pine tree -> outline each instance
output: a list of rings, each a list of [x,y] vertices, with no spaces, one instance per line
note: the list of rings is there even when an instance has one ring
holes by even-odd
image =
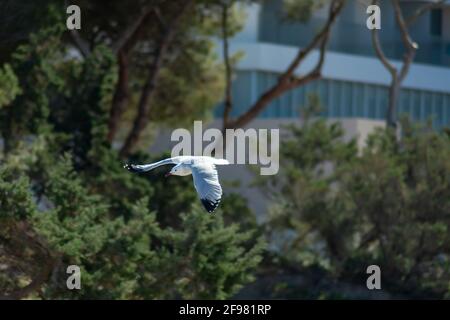
[[[443,132],[432,131],[430,127],[412,125],[406,118],[402,125],[404,131],[401,140],[390,130],[378,130],[370,136],[365,147],[358,152],[353,141],[345,142],[343,132],[338,124],[327,124],[322,120],[307,121],[305,127],[291,127],[292,134],[282,148],[283,174],[270,181],[281,189],[276,197],[278,205],[273,207],[268,227],[280,250],[275,256],[285,268],[295,268],[300,272],[315,270],[327,274],[330,278],[362,284],[366,279],[365,271],[368,265],[374,264],[380,266],[383,276],[383,289],[391,293],[415,297],[428,297],[443,298],[448,296],[448,283],[450,276],[448,265],[450,254],[449,239],[450,187],[450,147],[448,135]],[[326,291],[316,295],[330,296]]]
[[[184,179],[164,181],[155,172],[147,175],[134,175],[123,169],[118,153],[106,138],[109,110],[116,80],[116,63],[109,49],[99,44],[88,59],[68,59],[61,26],[56,22],[53,27],[43,29],[30,37],[29,41],[18,48],[10,64],[0,67],[0,126],[5,146],[1,155],[0,182],[0,262],[2,269],[0,280],[0,296],[11,298],[71,298],[76,299],[109,298],[113,299],[192,298],[228,298],[253,279],[252,274],[260,262],[264,244],[256,232],[256,225],[251,223],[243,225],[224,223],[221,216],[237,210],[249,211],[242,202],[236,207],[231,203],[211,216],[200,208],[191,180]],[[81,290],[68,290],[66,286],[68,265],[78,265],[81,269]],[[149,154],[141,152],[133,155],[134,159],[149,160]],[[178,196],[169,198],[164,188],[172,188],[177,191]]]

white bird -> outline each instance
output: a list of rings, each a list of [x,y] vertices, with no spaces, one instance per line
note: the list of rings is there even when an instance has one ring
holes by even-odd
[[[220,159],[204,156],[177,156],[153,163],[142,165],[127,164],[123,166],[130,171],[135,172],[146,172],[162,165],[175,164],[171,171],[166,174],[166,177],[171,175],[186,176],[192,174],[195,188],[205,209],[211,214],[219,205],[222,195],[222,189],[218,178],[218,174],[216,169],[216,165],[229,165],[228,161],[224,159]]]

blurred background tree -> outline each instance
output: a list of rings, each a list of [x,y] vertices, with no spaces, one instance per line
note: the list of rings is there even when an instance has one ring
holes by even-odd
[[[400,296],[414,298],[448,298],[448,284],[450,280],[449,249],[450,177],[450,143],[448,134],[433,131],[430,126],[417,126],[404,119],[402,125],[405,130],[400,144],[394,131],[381,129],[370,136],[366,147],[359,153],[354,140],[345,141],[340,124],[327,125],[323,119],[306,118],[302,127],[291,127],[289,136],[283,144],[281,158],[284,170],[275,178],[263,182],[276,201],[267,224],[267,232],[275,249],[273,260],[279,264],[279,268],[300,273],[326,274],[333,281],[363,284],[367,278],[365,270],[368,265],[375,264],[382,268],[383,290]],[[304,289],[287,286],[279,294],[305,296]],[[316,297],[330,296],[330,292],[316,292]],[[306,296],[311,297],[311,291]]]
[[[91,43],[88,56],[80,57],[68,45],[63,16],[49,14],[40,31],[30,33],[25,41],[19,41],[0,71],[0,125],[3,146],[1,155],[0,188],[0,263],[2,270],[0,278],[0,297],[5,298],[131,298],[140,299],[163,298],[227,298],[234,294],[246,283],[253,279],[253,273],[260,261],[264,246],[255,223],[243,225],[228,221],[224,223],[221,216],[236,210],[242,211],[245,216],[254,218],[242,200],[235,205],[233,201],[213,215],[206,214],[198,204],[198,199],[189,179],[165,180],[158,174],[133,175],[123,169],[117,148],[113,147],[108,137],[110,113],[118,80],[118,67],[115,53],[106,40]],[[164,103],[166,107],[184,109],[192,116],[204,115],[205,108],[214,106],[208,97],[214,92],[215,80],[208,78],[218,63],[213,61],[210,44],[202,38],[188,40],[183,37],[183,41],[192,41],[192,47],[184,43],[183,48],[188,52],[171,52],[161,71],[161,81],[165,81],[165,92],[156,94],[155,103],[163,104],[162,99],[184,99],[182,107]],[[82,272],[82,291],[72,292],[66,289],[66,267],[72,264],[80,265]],[[136,161],[149,161],[148,152],[132,154]],[[195,59],[183,69],[175,65],[187,57]],[[169,112],[160,111],[155,120],[162,122]],[[49,1],[48,12],[55,12],[59,8]],[[143,75],[136,71],[134,81],[138,84]],[[193,28],[201,28],[201,23],[185,22]],[[194,87],[204,85],[200,91]],[[186,117],[173,120],[186,121]],[[193,14],[194,21],[200,18]]]

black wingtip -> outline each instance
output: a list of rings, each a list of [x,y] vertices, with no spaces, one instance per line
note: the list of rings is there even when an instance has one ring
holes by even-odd
[[[129,171],[132,172],[140,172],[142,171],[138,169],[134,166],[136,165],[130,164],[125,164],[123,167]]]
[[[201,199],[201,201],[204,207],[208,213],[211,213],[215,211],[215,210],[218,206],[220,202],[220,199],[216,201],[212,201],[208,199]]]

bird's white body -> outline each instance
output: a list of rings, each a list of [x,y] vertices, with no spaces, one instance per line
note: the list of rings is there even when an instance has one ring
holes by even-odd
[[[204,156],[180,156],[166,159],[157,162],[144,165],[125,165],[124,167],[133,172],[143,172],[151,170],[162,165],[175,164],[175,165],[167,175],[171,175],[186,176],[192,174],[194,182],[194,185],[202,203],[207,211],[211,213],[215,210],[220,202],[222,195],[222,189],[220,185],[216,168],[216,165],[229,165],[228,161],[224,159],[220,159]]]

